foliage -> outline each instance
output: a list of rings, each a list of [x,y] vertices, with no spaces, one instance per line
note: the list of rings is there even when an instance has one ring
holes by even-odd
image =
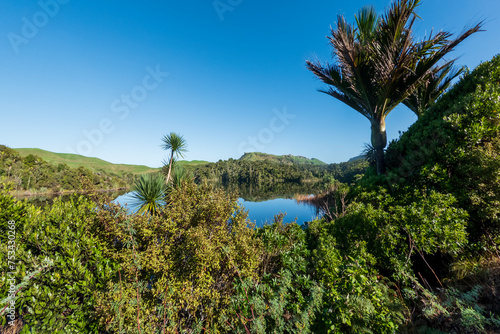
[[[185,152],[187,152],[187,143],[185,139],[181,136],[172,132],[167,135],[165,135],[162,139],[163,142],[162,147],[165,150],[170,151],[170,157],[168,162],[164,162],[164,165],[168,165],[168,171],[166,181],[168,184],[170,181],[171,175],[174,159],[175,158],[183,157]]]
[[[422,317],[426,319],[429,323],[424,327],[420,328],[420,330],[431,328],[434,329],[448,330],[452,328],[454,331],[462,333],[485,333],[487,327],[500,328],[500,316],[485,312],[484,307],[479,305],[479,299],[483,288],[479,285],[476,285],[464,292],[452,287],[442,290],[439,295],[429,292],[425,293],[425,298],[421,301],[422,313]]]
[[[21,157],[18,152],[0,144],[0,177],[5,177],[5,182],[12,182],[14,186],[15,190],[46,191],[57,192],[67,190],[88,190],[89,188],[100,189],[113,189],[125,187],[132,182],[134,178],[132,174],[119,175],[107,173],[102,171],[94,172],[84,167],[72,168],[65,164],[52,164],[35,155],[30,154],[25,157]],[[1,183],[0,188],[4,188]]]
[[[16,229],[16,233],[20,233],[21,235],[25,232],[23,228],[26,222],[25,222],[27,218],[29,205],[24,201],[19,201],[15,199],[15,198],[4,193],[4,191],[0,190],[0,229],[3,232],[0,236],[0,242],[3,244],[7,242],[8,237],[6,232],[8,229],[8,221],[15,221],[17,224]]]
[[[257,229],[256,237],[262,241],[263,252],[260,261],[258,278],[246,277],[239,275],[231,301],[230,311],[228,315],[222,319],[225,329],[230,332],[244,333],[249,331],[253,333],[308,333],[321,304],[323,289],[309,274],[309,264],[310,252],[307,248],[306,234],[297,223],[283,224],[284,214],[275,215],[274,223]]]
[[[286,155],[279,156],[275,155],[257,152],[249,152],[251,153],[246,153],[241,156],[238,160],[247,161],[265,161],[277,163],[282,164],[293,164],[314,165],[325,165],[327,164],[315,158],[310,159],[302,156]]]
[[[82,197],[76,197],[66,202],[56,200],[51,207],[40,208],[13,200],[10,196],[2,194],[2,213],[6,212],[6,218],[15,220],[16,235],[15,266],[15,278],[17,295],[15,305],[18,315],[28,324],[24,329],[30,328],[34,331],[48,333],[76,333],[95,332],[98,327],[95,314],[96,294],[104,288],[112,273],[113,263],[104,256],[102,246],[90,232],[90,228],[96,215],[93,203]],[[1,260],[2,272],[8,272],[6,254],[6,244],[2,243]],[[2,275],[0,286],[1,295],[6,296],[10,284],[6,281],[7,275]],[[2,235],[7,233],[2,227]]]
[[[378,275],[375,269],[376,259],[366,251],[365,241],[356,242],[348,252],[342,250],[337,247],[334,236],[321,226],[312,226],[317,245],[314,251],[314,259],[318,273],[318,279],[325,287],[325,293],[323,300],[322,310],[315,324],[314,332],[343,333],[395,333],[406,317],[406,311],[403,302],[391,288],[393,284]]]
[[[345,215],[324,226],[330,235],[335,236],[335,244],[338,249],[349,254],[358,242],[365,242],[366,250],[376,258],[376,267],[392,275],[397,279],[401,279],[406,275],[412,275],[409,259],[413,255],[418,255],[444,253],[454,254],[460,250],[466,242],[466,214],[463,210],[453,207],[455,201],[452,196],[432,192],[428,194],[421,194],[415,193],[410,203],[398,202],[387,194],[365,194],[363,203],[354,202],[349,206]]]
[[[160,174],[143,174],[135,183],[133,190],[132,196],[135,201],[131,204],[138,209],[138,214],[143,214],[146,212],[152,215],[157,214],[161,206],[165,205],[165,199],[167,188],[164,177]]]
[[[474,243],[479,241],[483,242],[500,233],[500,148],[500,115],[498,111],[500,107],[500,55],[483,64],[466,76],[446,94],[397,141],[390,144],[387,152],[388,170],[387,184],[394,193],[402,193],[406,187],[433,189],[440,192],[453,194],[457,201],[457,206],[463,208],[469,213],[470,219],[468,230]]]
[[[356,175],[363,174],[367,166],[366,160],[362,159],[336,164],[323,165],[293,164],[279,163],[265,160],[261,161],[241,160],[228,159],[230,160],[212,163],[196,168],[194,172],[195,180],[199,183],[206,181],[219,181],[225,184],[253,184],[258,185],[281,182],[292,183],[304,183],[310,181],[315,181],[320,183],[325,176],[330,176],[344,183],[351,183]]]
[[[375,267],[402,283],[406,292],[410,285],[416,286],[419,281],[426,286],[404,294],[407,303],[418,310],[415,323],[424,318],[432,322],[432,330],[484,331],[482,328],[497,328],[498,309],[493,306],[491,316],[477,308],[480,301],[471,299],[465,304],[466,293],[447,288],[439,296],[432,294],[432,285],[441,285],[445,276],[461,258],[479,258],[487,254],[498,254],[500,225],[499,221],[500,185],[500,120],[498,112],[500,105],[500,57],[496,56],[490,61],[482,64],[471,73],[467,73],[457,84],[426,111],[398,140],[391,143],[387,151],[387,176],[375,176],[372,169],[351,190],[350,194],[353,204],[344,218],[338,219],[328,227],[341,251],[349,250],[354,242],[361,240],[366,242],[367,251],[377,260]],[[492,276],[488,281],[480,282],[482,290],[491,292],[481,294],[481,302],[495,305],[495,287],[499,272],[490,272]],[[477,267],[480,263],[472,261],[469,266]],[[459,277],[476,275],[471,271]]]
[[[418,87],[415,90],[403,103],[419,117],[423,115],[430,107],[451,85],[452,81],[465,71],[464,67],[458,69],[454,69],[451,63],[444,66],[436,66],[431,72],[428,80]]]
[[[346,212],[329,222],[324,220],[312,222],[308,224],[309,245],[313,250],[318,280],[326,287],[321,321],[316,322],[317,331],[337,333],[396,333],[409,316],[402,296],[397,294],[398,287],[392,282],[407,285],[416,274],[412,265],[420,257],[425,263],[425,257],[444,253],[455,254],[460,251],[467,240],[465,231],[467,218],[466,211],[454,207],[456,200],[450,195],[445,195],[434,192],[425,193],[411,192],[405,197],[395,199],[382,189],[377,192],[357,194],[354,201],[348,205]],[[432,268],[427,268],[431,273],[422,272],[432,276],[433,272]]]
[[[311,324],[315,317],[316,312],[321,302],[323,292],[320,286],[309,277],[305,276],[294,276],[290,270],[284,270],[274,277],[266,276],[260,284],[250,278],[246,278],[236,285],[236,290],[230,308],[236,314],[232,316],[238,318],[232,322],[227,318],[221,319],[226,322],[223,327],[227,332],[240,333],[311,333]]]
[[[234,288],[233,284],[237,269],[244,277],[253,277],[258,262],[259,244],[253,237],[253,230],[247,227],[246,214],[239,209],[235,197],[205,186],[198,187],[192,183],[179,188],[173,188],[168,198],[168,205],[155,216],[128,216],[115,207],[103,206],[99,213],[101,223],[96,228],[99,239],[107,244],[107,256],[120,264],[118,273],[108,284],[108,290],[101,294],[98,305],[101,322],[108,330],[131,333],[138,331],[138,324],[144,332],[183,330],[188,328],[195,330],[198,326],[215,331],[219,326],[218,318],[225,313]]]

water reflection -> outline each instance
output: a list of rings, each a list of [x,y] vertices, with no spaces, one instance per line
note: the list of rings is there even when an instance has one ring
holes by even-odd
[[[57,194],[43,195],[21,196],[15,196],[19,200],[25,200],[29,203],[34,205],[38,207],[44,207],[48,205],[52,205],[56,199],[60,199],[63,201],[68,201],[71,197],[81,195],[87,197],[92,196],[88,193],[79,194],[77,193],[73,193],[71,194]],[[128,192],[128,190],[112,190],[107,192],[105,191],[100,191],[113,198],[118,197]]]
[[[274,199],[291,199],[298,194],[319,194],[321,191],[320,187],[314,183],[294,183],[276,182],[274,183],[248,184],[234,183],[229,184],[217,183],[213,184],[217,187],[226,190],[224,191],[235,192],[246,201],[255,202],[266,201]]]
[[[274,216],[280,213],[287,213],[283,222],[288,223],[296,220],[299,225],[317,218],[319,214],[317,208],[309,204],[297,202],[293,197],[297,194],[316,194],[320,192],[320,189],[312,184],[286,183],[269,183],[260,185],[252,184],[215,184],[216,187],[222,188],[226,191],[233,192],[239,194],[239,202],[249,213],[248,217],[251,221],[255,222],[257,227],[272,222]],[[124,207],[131,213],[135,212],[137,208],[130,205],[133,201],[131,194],[133,193],[122,190],[107,193],[112,198],[114,198],[113,202],[120,204]],[[25,197],[28,202],[41,207],[52,204],[56,198],[62,198],[62,200],[68,200],[75,194],[65,194],[67,195],[37,196]],[[88,193],[83,196],[90,196]]]
[[[265,224],[273,221],[274,216],[280,213],[287,213],[283,221],[283,222],[288,223],[296,221],[300,225],[318,218],[318,210],[312,205],[304,203],[300,203],[293,199],[287,199],[281,198],[257,202],[247,201],[241,198],[239,201],[245,208],[249,214],[248,218],[255,223],[257,227],[261,227]]]

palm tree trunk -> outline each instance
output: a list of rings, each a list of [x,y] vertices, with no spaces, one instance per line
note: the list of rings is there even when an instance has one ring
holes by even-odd
[[[376,160],[377,174],[380,175],[384,175],[386,172],[385,160],[384,155],[384,149],[376,149]]]
[[[385,121],[385,117],[382,117],[380,120],[374,119],[371,126],[371,141],[376,153],[376,158],[377,174],[382,175],[386,173],[386,169],[384,155],[384,149],[387,145],[387,141]]]

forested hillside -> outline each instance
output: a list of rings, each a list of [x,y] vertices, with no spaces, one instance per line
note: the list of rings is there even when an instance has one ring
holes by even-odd
[[[269,154],[257,152],[249,152],[251,153],[246,153],[239,158],[239,160],[244,161],[264,161],[285,164],[313,165],[325,165],[327,164],[315,158],[310,159],[302,156],[295,156],[290,154],[288,155],[282,155],[280,156]]]
[[[304,163],[303,157],[299,162],[291,162],[294,160],[282,160],[270,158],[275,156],[254,153],[250,156],[247,154],[237,160],[231,159],[208,164],[199,167],[194,170],[194,175],[198,183],[205,181],[218,181],[226,183],[231,183],[260,184],[264,182],[290,182],[297,183],[311,181],[317,182],[322,181],[325,177],[328,181],[333,178],[344,183],[351,183],[356,175],[360,175],[364,173],[368,165],[367,161],[363,159],[337,164],[318,164],[314,163],[308,164]],[[253,159],[256,157],[265,157],[268,159]],[[250,160],[249,157],[255,157]]]

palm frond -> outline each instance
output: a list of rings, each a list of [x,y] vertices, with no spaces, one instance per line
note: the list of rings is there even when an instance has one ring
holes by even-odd
[[[357,15],[355,15],[355,19],[357,27],[357,33],[356,37],[362,44],[370,42],[373,38],[379,23],[379,18],[377,13],[373,6],[365,6],[359,11]]]
[[[140,214],[148,213],[152,215],[157,214],[160,207],[166,205],[165,196],[167,188],[165,184],[165,178],[160,174],[144,174],[135,182],[132,194],[133,202],[130,204],[139,211],[136,211]]]
[[[426,110],[449,88],[453,80],[465,71],[463,67],[457,69],[453,67],[453,62],[451,61],[446,63],[444,67],[435,67],[431,72],[427,81],[423,84],[417,87],[417,88],[403,103],[419,117],[423,115]]]
[[[187,142],[182,136],[177,134],[173,132],[169,133],[171,134],[166,135],[162,138],[163,144],[160,146],[165,150],[169,150],[173,153],[172,154],[178,157],[184,157],[184,153],[188,152],[187,147]]]

